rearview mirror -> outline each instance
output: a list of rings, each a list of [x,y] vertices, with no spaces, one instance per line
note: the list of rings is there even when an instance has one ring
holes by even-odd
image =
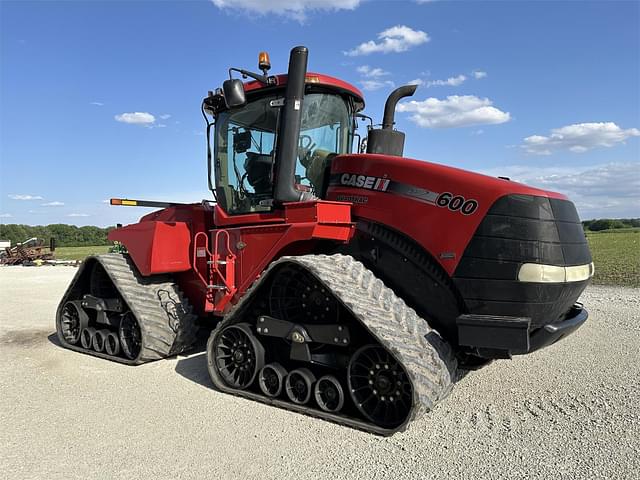
[[[238,79],[230,79],[223,82],[223,92],[226,105],[229,109],[245,105],[246,101],[243,82]]]

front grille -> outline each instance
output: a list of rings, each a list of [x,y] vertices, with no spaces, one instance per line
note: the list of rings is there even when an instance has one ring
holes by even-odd
[[[524,316],[532,318],[532,326],[540,326],[561,319],[581,294],[588,281],[569,283],[524,283],[518,281],[518,270],[523,263],[533,263],[562,266],[584,265],[592,262],[586,238],[574,205],[570,201],[526,195],[509,195],[497,200],[481,223],[467,247],[454,275],[454,281],[464,300],[469,313],[491,315]]]

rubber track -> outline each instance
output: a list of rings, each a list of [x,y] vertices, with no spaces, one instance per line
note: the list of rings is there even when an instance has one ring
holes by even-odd
[[[283,257],[272,263],[212,333],[207,344],[207,357],[209,373],[215,386],[223,391],[298,412],[304,413],[380,435],[388,435],[405,430],[409,423],[429,411],[451,392],[457,366],[456,359],[451,349],[435,330],[400,298],[360,262],[347,255],[336,254],[332,255],[308,255],[293,257]],[[355,418],[326,413],[318,409],[300,406],[278,399],[271,399],[255,393],[229,388],[219,376],[209,353],[216,336],[225,326],[243,321],[242,315],[235,315],[268,276],[271,270],[284,263],[293,263],[303,267],[334,293],[341,302],[366,329],[404,366],[413,387],[413,407],[405,422],[395,429],[383,428]]]
[[[88,257],[80,267],[58,307],[56,318],[56,324],[59,340],[63,346],[72,350],[130,365],[136,365],[176,355],[190,348],[195,342],[198,329],[196,323],[197,316],[192,313],[193,309],[176,284],[168,275],[158,275],[143,277],[129,258],[123,254],[106,254]],[[100,263],[123,299],[135,316],[140,326],[142,335],[142,347],[137,359],[131,360],[85,349],[77,345],[72,345],[65,341],[58,327],[63,305],[69,300],[75,300],[78,295],[75,286],[87,268],[91,268],[94,262]]]

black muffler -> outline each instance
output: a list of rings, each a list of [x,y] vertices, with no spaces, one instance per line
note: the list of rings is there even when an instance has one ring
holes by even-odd
[[[368,134],[367,143],[367,153],[374,154],[381,154],[397,156],[403,156],[405,133],[393,129],[394,123],[395,109],[398,102],[401,98],[412,96],[417,89],[417,85],[405,85],[394,90],[386,100],[383,119],[382,128],[378,129],[371,129]]]
[[[306,73],[307,69],[308,51],[303,45],[291,49],[288,71],[287,84],[285,94],[285,99],[278,132],[277,156],[275,178],[275,192],[274,197],[276,202],[294,202],[308,200],[309,193],[299,191],[295,187],[295,174],[298,151]]]

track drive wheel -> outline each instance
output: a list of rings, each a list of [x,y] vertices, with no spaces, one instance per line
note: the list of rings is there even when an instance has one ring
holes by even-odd
[[[264,365],[265,350],[259,340],[254,336],[248,323],[240,323],[228,326],[221,330],[211,347],[212,351],[208,354],[212,354],[217,368],[225,383],[231,387],[242,390],[250,386],[258,373]]]
[[[70,301],[65,304],[62,310],[62,314],[60,320],[60,330],[65,340],[69,343],[73,345],[77,344],[80,340],[82,330],[88,326],[88,316],[81,307],[78,301]]]
[[[348,368],[348,381],[351,398],[360,412],[368,419],[380,427],[394,427],[403,423],[410,412],[412,404],[412,386],[403,367],[395,360],[389,352],[379,345],[365,345],[355,352],[350,361]]]

